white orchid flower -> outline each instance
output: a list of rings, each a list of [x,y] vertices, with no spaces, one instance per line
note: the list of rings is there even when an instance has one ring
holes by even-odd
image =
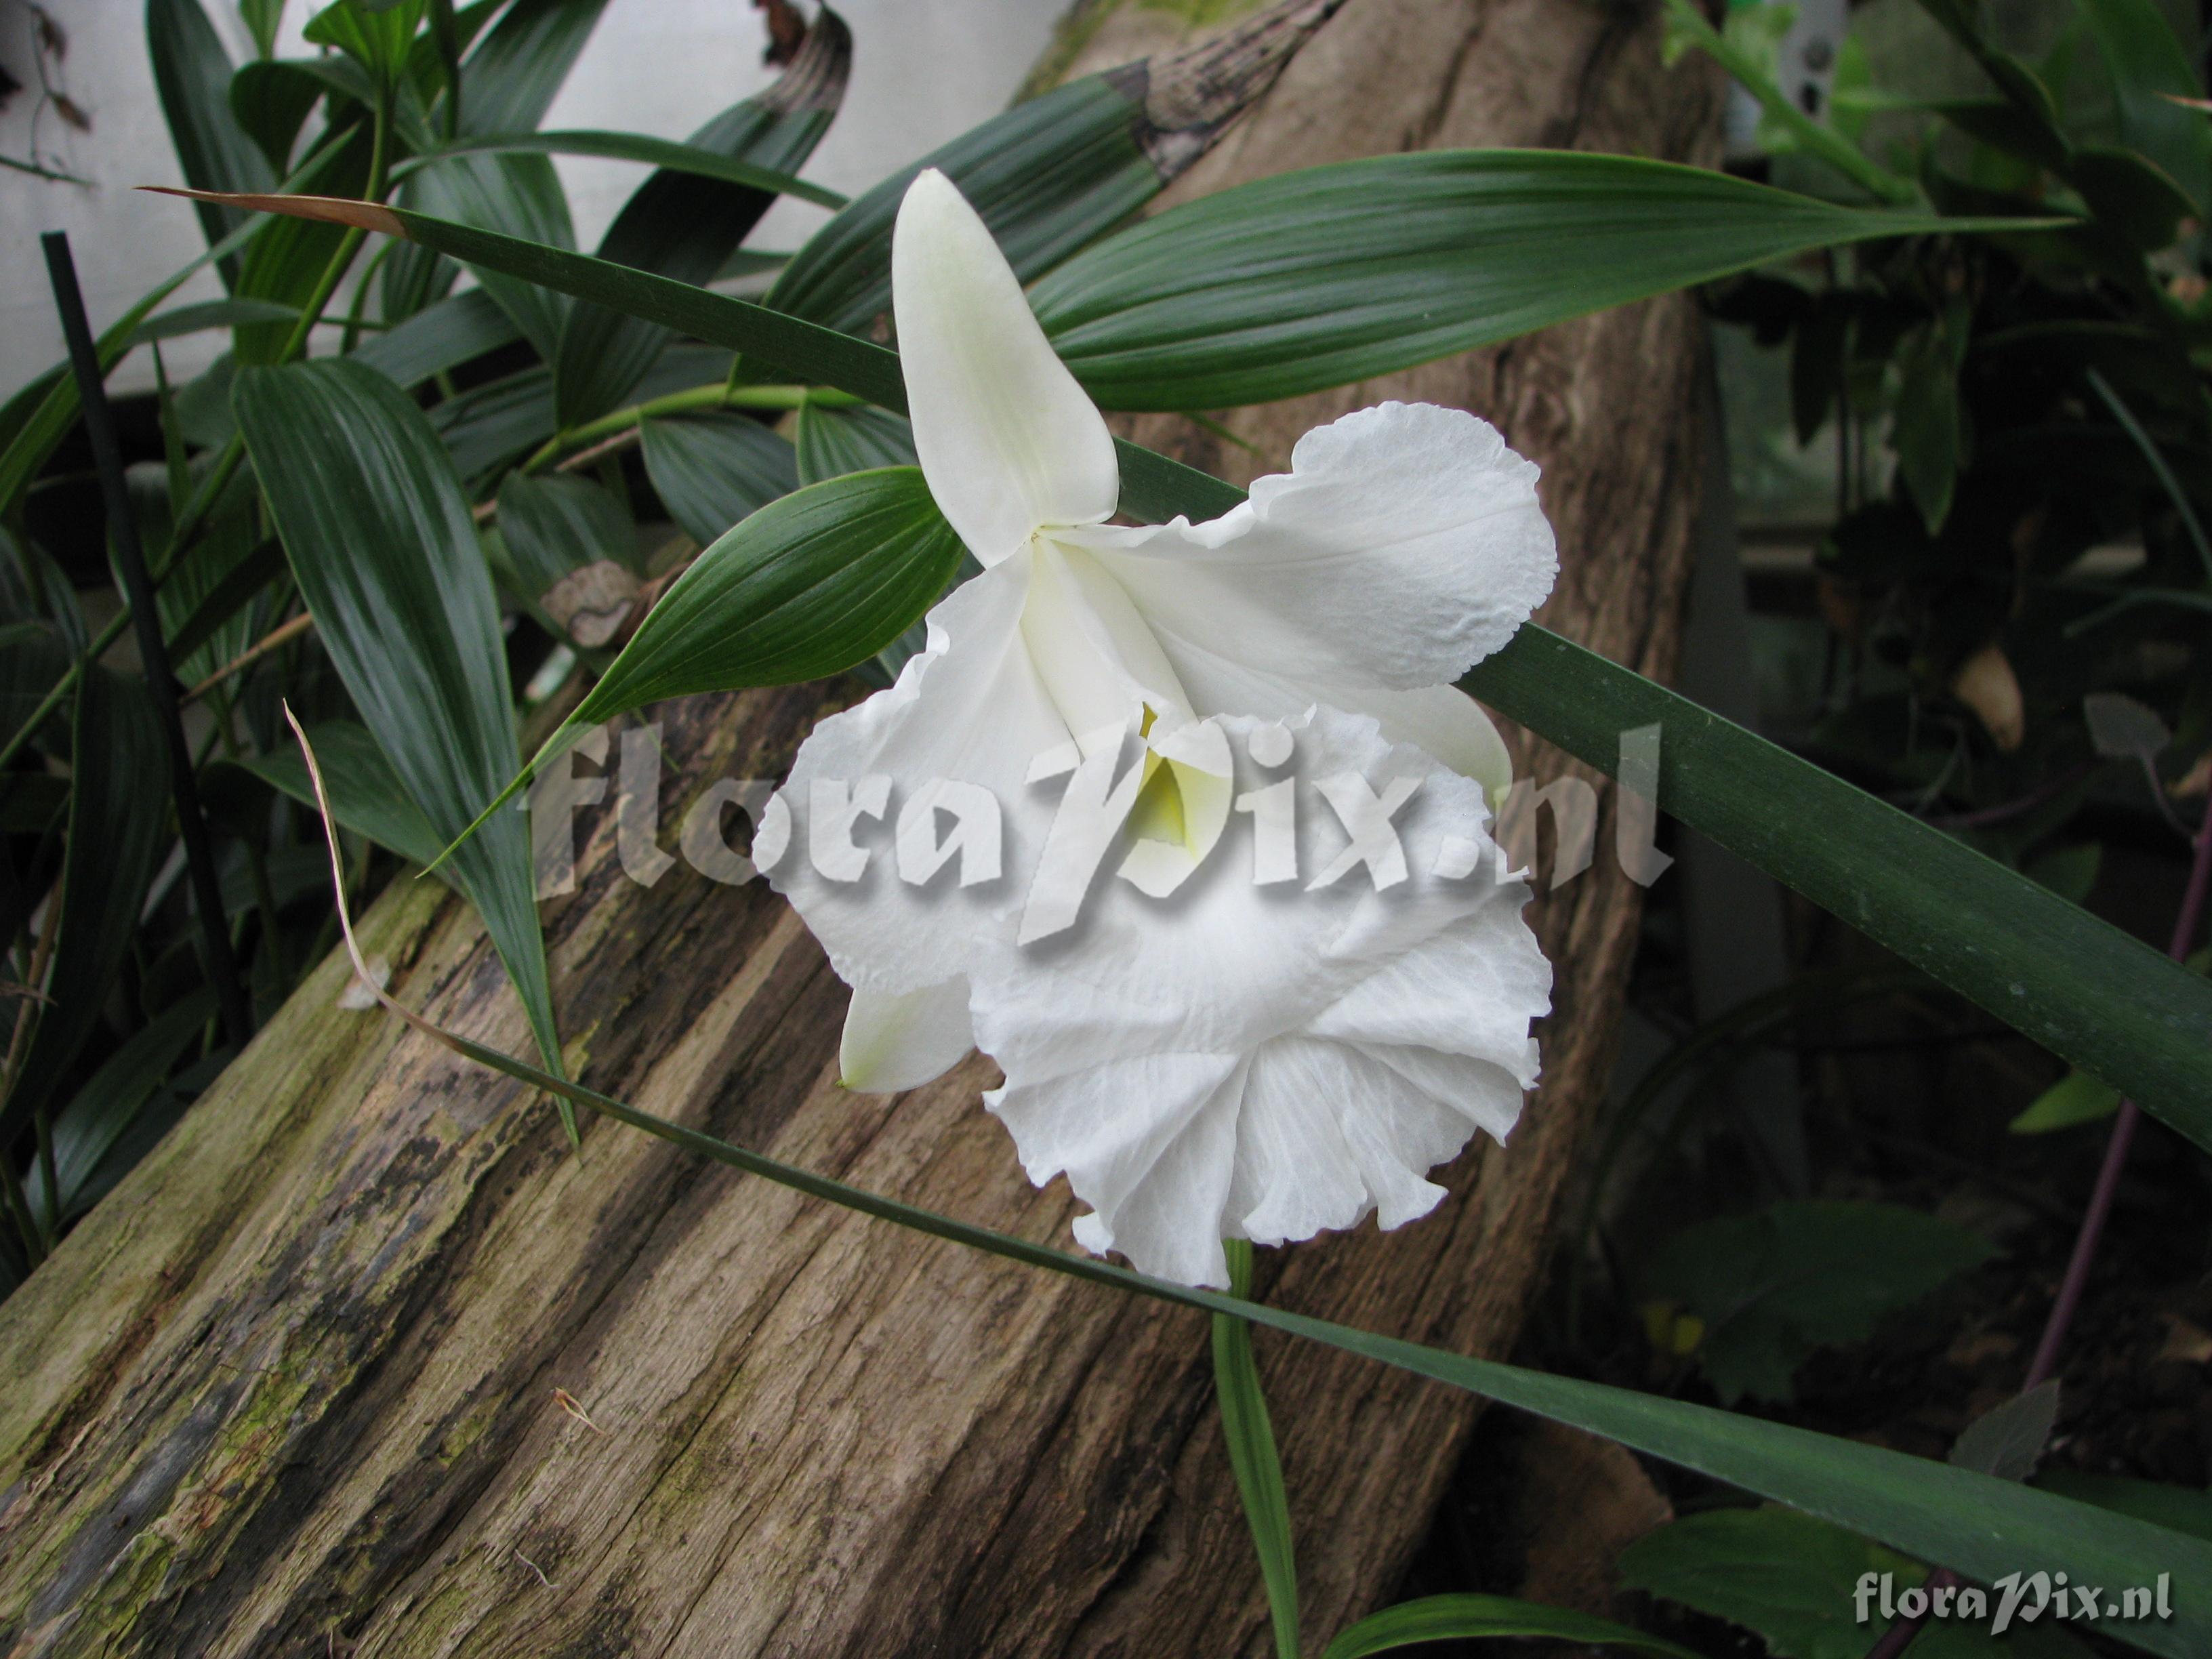
[[[987,228],[947,179],[930,169],[908,187],[893,235],[893,305],[916,449],[933,496],[984,570],[932,611],[927,649],[908,663],[894,687],[821,724],[802,749],[786,794],[804,809],[815,788],[886,776],[898,800],[940,779],[974,784],[1011,810],[1030,797],[1035,762],[1136,726],[1148,747],[1146,782],[1120,874],[1155,898],[1173,891],[1206,857],[1230,814],[1227,759],[1205,717],[1226,712],[1285,720],[1322,704],[1374,717],[1384,738],[1411,743],[1495,793],[1510,784],[1510,760],[1492,726],[1451,683],[1507,639],[1548,592],[1558,569],[1553,537],[1535,496],[1536,470],[1476,416],[1437,406],[1385,403],[1307,434],[1293,449],[1291,472],[1257,479],[1246,502],[1210,523],[1115,527],[1120,470],[1103,416],[1054,352]],[[892,882],[823,882],[798,859],[775,873],[855,992],[841,1054],[848,1085],[878,1091],[912,1086],[942,1072],[974,1046],[963,978],[1027,896],[1020,881],[1001,878],[923,912]],[[1010,863],[1021,863],[1025,818],[1012,813]]]
[[[1297,739],[1296,774],[1323,786],[1359,777],[1382,800],[1393,779],[1417,782],[1393,823],[1397,870],[1262,886],[1265,863],[1227,840],[1212,867],[1163,905],[1117,882],[1096,895],[1081,933],[1054,951],[991,951],[974,965],[973,1002],[977,1039],[1006,1078],[984,1101],[1011,1130],[1027,1174],[1039,1187],[1060,1173],[1092,1210],[1074,1222],[1077,1241],[1097,1254],[1118,1249],[1140,1270],[1186,1283],[1226,1286],[1225,1237],[1275,1244],[1354,1226],[1372,1211],[1386,1230],[1426,1214],[1445,1194],[1427,1172],[1455,1157],[1478,1129],[1504,1140],[1538,1073],[1531,1022],[1547,1011],[1552,970],[1521,915],[1529,892],[1522,878],[1500,879],[1481,786],[1381,735],[1375,720],[1322,708],[1286,725]],[[1300,813],[1304,874],[1325,878],[1341,834],[1334,813]],[[1218,722],[1241,751],[1262,722],[1233,717]]]

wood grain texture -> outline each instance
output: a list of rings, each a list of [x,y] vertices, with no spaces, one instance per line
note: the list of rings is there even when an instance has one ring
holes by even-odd
[[[345,968],[327,962],[169,1139],[0,1310],[0,1652],[28,1656],[1211,1656],[1264,1652],[1266,1613],[1215,1423],[1203,1322],[900,1233],[593,1122],[571,1158],[551,1110],[374,1015],[337,1012]],[[833,1081],[842,994],[805,931],[763,886],[719,887],[681,864],[651,889],[621,876],[612,811],[584,815],[578,890],[546,909],[556,994],[581,1076],[651,1110],[928,1206],[1063,1243],[1075,1206],[1061,1183],[1035,1192],[976,1098],[983,1063],[894,1101],[845,1096]],[[1351,0],[1179,193],[1345,155],[1437,144],[1540,143],[1709,160],[1714,89],[1696,70],[1662,71],[1651,9],[1571,0]],[[1238,434],[1275,458],[1310,424],[1386,396],[1427,398],[1483,411],[1539,461],[1567,568],[1546,621],[1646,673],[1670,671],[1700,466],[1689,408],[1700,337],[1686,301],[1641,306],[1414,374],[1229,417]],[[1510,1151],[1474,1151],[1445,1176],[1455,1195],[1423,1223],[1301,1246],[1266,1264],[1265,1293],[1289,1306],[1474,1352],[1503,1352],[1543,1271],[1548,1229],[1609,1062],[1638,896],[1607,858],[1534,913],[1559,973],[1542,1087]],[[1470,1398],[1261,1333],[1259,1347],[1291,1489],[1310,1641],[1388,1596],[1474,1418]],[[369,947],[393,961],[397,994],[444,1023],[519,1051],[526,1028],[478,928],[439,887],[407,882],[374,907]],[[664,708],[663,837],[714,779],[779,776],[811,721],[849,687],[702,698]],[[1183,422],[1142,420],[1144,438],[1241,479],[1261,466]],[[1561,763],[1522,744],[1540,777]]]

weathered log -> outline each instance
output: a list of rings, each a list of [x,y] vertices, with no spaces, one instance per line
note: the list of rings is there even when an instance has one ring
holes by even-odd
[[[348,969],[327,961],[169,1138],[0,1310],[0,1650],[23,1655],[1212,1655],[1262,1651],[1266,1612],[1213,1416],[1203,1321],[902,1233],[589,1120],[573,1158],[550,1109],[374,1014],[337,1010]],[[653,1111],[927,1206],[1064,1244],[1075,1205],[1061,1183],[1035,1192],[976,1098],[983,1063],[893,1101],[843,1095],[833,1079],[842,994],[791,912],[761,885],[717,886],[681,863],[649,888],[621,874],[614,811],[584,815],[577,891],[546,908],[556,991],[581,1076]],[[1351,0],[1189,188],[1350,155],[1436,144],[1540,143],[1703,159],[1713,125],[1711,82],[1660,67],[1653,10],[1569,0]],[[1233,428],[1272,458],[1313,422],[1391,394],[1476,408],[1540,460],[1566,568],[1548,623],[1649,673],[1670,670],[1699,467],[1691,395],[1699,336],[1686,301],[1638,307],[1420,372],[1231,417]],[[1559,975],[1542,1087],[1510,1151],[1474,1150],[1444,1176],[1455,1195],[1422,1223],[1302,1245],[1268,1262],[1265,1293],[1287,1305],[1474,1352],[1508,1347],[1543,1269],[1553,1212],[1607,1071],[1638,912],[1636,890],[1604,860],[1533,912]],[[1262,1334],[1260,1353],[1288,1472],[1309,1628],[1324,1633],[1389,1595],[1474,1417],[1471,1398]],[[526,1031],[478,927],[442,888],[404,881],[374,906],[365,930],[404,1000],[441,1022],[520,1052]],[[803,732],[848,685],[700,699],[663,710],[665,826],[717,778],[778,776]],[[1182,422],[1144,421],[1144,436],[1236,477],[1261,467]],[[1540,776],[1561,763],[1522,744]]]

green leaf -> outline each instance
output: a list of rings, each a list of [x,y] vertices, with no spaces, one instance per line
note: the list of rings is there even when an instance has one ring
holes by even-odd
[[[94,666],[78,680],[72,727],[70,809],[58,891],[61,909],[47,985],[53,1001],[41,1010],[11,1092],[0,1105],[0,1147],[10,1145],[36,1109],[49,1103],[76,1057],[99,1026],[108,995],[132,950],[143,897],[168,835],[168,757],[144,684]]]
[[[1216,1313],[1212,1321],[1212,1344],[1217,1395],[1230,1462],[1262,1570],[1279,1659],[1299,1659],[1299,1616],[1292,1528],[1279,1459],[1254,1358],[1249,1322],[1231,1316]],[[1253,1251],[1249,1240],[1224,1241],[1231,1275],[1231,1295],[1249,1298]]]
[[[1320,14],[1257,20],[1260,27],[1078,80],[1021,102],[885,179],[823,228],[795,257],[769,292],[769,305],[846,331],[862,331],[889,307],[890,238],[899,202],[915,175],[927,167],[945,172],[988,223],[1018,273],[1028,281],[1129,216],[1208,149],[1223,127],[1273,82],[1282,64],[1322,21]]]
[[[455,1052],[690,1152],[816,1198],[941,1239],[1066,1276],[1213,1314],[1224,1314],[1419,1375],[1585,1431],[1768,1498],[1985,1581],[2012,1572],[2063,1570],[2078,1583],[2143,1583],[2164,1571],[2185,1586],[2212,1579],[2212,1547],[2192,1537],[1947,1465],[1778,1423],[1464,1356],[1204,1290],[1188,1288],[945,1217],[761,1155],[544,1073],[466,1038],[436,1033]],[[2185,1659],[2212,1643],[2212,1607],[2182,1599],[2169,1622],[2102,1623],[2100,1632],[2152,1652]]]
[[[234,395],[241,431],[319,639],[404,790],[444,842],[458,835],[520,765],[497,609],[467,501],[426,418],[389,380],[350,362],[327,359],[240,372]],[[502,813],[453,859],[453,879],[479,910],[551,1070],[562,1066],[535,898],[530,840],[522,814]]]
[[[643,457],[653,487],[675,522],[704,547],[754,512],[798,488],[799,482],[792,444],[757,420],[735,412],[711,411],[645,420],[639,424]]]
[[[300,315],[298,307],[272,301],[252,298],[229,298],[189,303],[152,316],[131,331],[129,345],[148,344],[207,330],[229,328],[254,324],[292,324]]]
[[[1878,1605],[1869,1602],[1869,1621],[1859,1623],[1855,1592],[1863,1575],[1889,1573],[1897,1590],[1917,1586],[1927,1577],[1927,1567],[1839,1527],[1790,1510],[1765,1507],[1712,1510],[1674,1522],[1644,1536],[1622,1553],[1618,1570],[1625,1584],[1754,1631],[1778,1659],[1862,1659],[1886,1626]],[[2009,1650],[1981,1629],[1962,1625],[1939,1625],[1945,1659],[2005,1659]]]
[[[1158,191],[1164,181],[1138,143],[1138,125],[1144,118],[1143,85],[1093,75],[1017,106],[886,178],[821,228],[796,255],[769,293],[769,306],[845,331],[860,331],[890,307],[890,232],[905,189],[924,167],[940,168],[957,185],[994,233],[1012,264],[1026,280],[1127,217]]]
[[[257,52],[264,59],[272,54],[278,28],[287,0],[239,0],[241,15],[255,41]]]
[[[457,155],[423,168],[407,181],[408,199],[424,210],[463,224],[565,250],[574,247],[574,237],[566,198],[550,159],[540,155]],[[488,266],[471,266],[478,281],[549,364],[555,360],[569,307],[564,297]]]
[[[313,296],[346,232],[337,225],[297,221],[269,228],[244,253],[234,285],[236,295],[302,308]],[[367,123],[354,119],[340,125],[346,139],[320,181],[326,188],[357,196],[368,190],[374,138]],[[240,364],[273,362],[289,341],[295,325],[289,323],[242,323],[236,327],[233,354]]]
[[[308,117],[317,103],[330,94],[334,112],[347,100],[373,109],[375,89],[365,74],[349,61],[337,57],[257,61],[242,65],[231,78],[227,99],[234,121],[258,148],[276,174],[288,170],[292,152]]]
[[[650,611],[634,638],[567,722],[580,728],[672,696],[823,678],[862,661],[908,626],[939,593],[960,556],[961,544],[939,514],[917,469],[898,468],[849,475],[783,496],[753,513],[703,551]]]
[[[410,388],[442,373],[447,373],[521,337],[520,331],[489,294],[478,288],[435,302],[393,327],[365,341],[352,355],[353,360],[379,370],[403,388]]]
[[[2212,1542],[2212,1490],[2098,1474],[2069,1469],[2051,1469],[2038,1477],[2036,1484],[2045,1491]]]
[[[185,181],[197,189],[222,191],[265,191],[274,187],[276,175],[264,155],[233,116],[228,97],[234,67],[198,0],[147,0],[145,13],[148,45],[156,92]],[[198,210],[209,244],[219,242],[238,227],[240,217],[222,206],[203,203]]]
[[[2188,51],[2176,37],[2159,0],[2078,0],[2112,78],[2121,138],[2174,182],[2201,216],[2212,195],[2212,127],[2199,112],[2173,102],[2174,98],[2200,98],[2204,95]]]
[[[628,509],[608,490],[587,479],[560,475],[536,477],[517,472],[507,475],[497,496],[499,534],[509,562],[516,592],[554,635],[590,650],[612,641],[641,599],[635,529]]]
[[[498,495],[498,526],[515,568],[534,598],[573,572],[605,560],[633,568],[637,562],[636,531],[628,511],[605,488],[588,479],[564,475],[532,476],[518,472],[507,475]]]
[[[716,278],[780,192],[842,207],[843,198],[787,178],[811,154],[840,106],[849,65],[852,37],[841,18],[825,7],[812,22],[799,53],[776,83],[757,97],[740,101],[691,135],[686,155],[710,159],[726,170],[716,175],[667,168],[647,179],[618,213],[599,248],[600,258],[700,285]],[[572,312],[555,362],[558,420],[571,428],[618,407],[672,337],[666,330],[620,313],[586,306]]]
[[[2121,1098],[2119,1091],[2086,1073],[2074,1070],[2037,1097],[2008,1125],[2012,1133],[2022,1134],[2046,1133],[2105,1119],[2117,1112]]]
[[[1122,410],[1212,409],[1291,397],[1400,369],[1617,305],[1714,279],[1811,249],[1877,238],[2045,222],[1957,220],[1841,206],[1701,169],[1618,155],[1524,150],[1458,150],[1392,155],[1274,175],[1177,206],[1133,225],[1069,259],[1036,284],[1031,302],[1060,353],[1102,406]]]
[[[1368,1656],[1419,1644],[1455,1640],[1536,1637],[1589,1648],[1610,1649],[1660,1656],[1662,1659],[1699,1659],[1689,1649],[1587,1613],[1503,1596],[1474,1594],[1449,1594],[1419,1599],[1377,1612],[1340,1633],[1326,1648],[1322,1659],[1367,1659]]]
[[[845,205],[846,198],[836,192],[784,173],[718,150],[699,134],[684,143],[615,131],[563,130],[551,131],[474,134],[442,145],[405,165],[410,172],[456,155],[582,155],[652,164],[664,173],[734,185],[769,198],[787,195],[835,209]],[[702,131],[710,133],[734,110]]]
[[[52,1121],[58,1206],[45,1187],[43,1161],[33,1168],[31,1196],[44,1218],[58,1222],[79,1213],[85,1188],[107,1153],[131,1127],[190,1044],[216,1015],[217,1004],[212,988],[204,986],[190,993],[125,1040],[100,1067]]]
[[[1659,802],[1661,808],[1798,891],[2056,1054],[2110,1082],[2197,1145],[2212,1149],[2212,1073],[2202,1058],[2212,1042],[2212,988],[2151,948],[1929,826],[1693,703],[1538,627],[1528,626],[1461,683],[1486,704],[1604,770],[1617,767],[1620,732],[1658,722],[1662,727]]]
[[[607,0],[516,0],[470,52],[464,64],[460,127],[468,133],[534,131],[564,82],[604,9]]]
[[[2025,1480],[2033,1474],[2050,1440],[2060,1404],[2060,1383],[2054,1377],[1990,1409],[1969,1425],[1953,1446],[1947,1460],[1954,1465],[2004,1480]]]
[[[436,861],[444,842],[411,798],[370,732],[354,721],[333,720],[317,725],[309,734],[337,823],[346,829],[416,864],[426,866]],[[237,763],[312,811],[317,801],[302,757],[289,746],[267,754],[243,758]]]
[[[309,20],[302,33],[308,44],[332,48],[343,53],[366,70],[383,94],[388,95],[396,88],[423,16],[424,0],[394,0],[393,3],[371,4],[363,0],[337,0]]]
[[[799,479],[809,483],[849,472],[884,466],[916,464],[917,459],[910,425],[904,416],[867,406],[841,408],[810,402],[799,411],[795,440]]]
[[[2045,166],[2062,170],[2071,149],[2061,125],[2061,114],[2056,98],[2036,71],[2017,56],[1995,45],[1983,24],[1981,0],[1921,0],[1922,6],[1979,64],[2033,135],[2032,141],[2033,156]]]
[[[1704,1327],[1695,1356],[1725,1404],[1748,1394],[1772,1401],[1790,1398],[1793,1373],[1815,1347],[1864,1340],[1883,1314],[1909,1304],[1993,1253],[1979,1236],[1916,1211],[1888,1204],[1786,1200],[1753,1215],[1714,1218],[1684,1229],[1666,1238],[1639,1275],[1641,1296],[1686,1308]]]
[[[552,436],[555,429],[550,374],[541,367],[472,388],[435,405],[430,412],[432,424],[451,454],[454,467],[473,493],[486,480]]]
[[[2033,112],[2010,99],[1972,98],[1934,100],[1924,106],[1977,142],[2010,156],[2052,170],[2066,171],[2069,161],[2069,149],[2046,115]]]

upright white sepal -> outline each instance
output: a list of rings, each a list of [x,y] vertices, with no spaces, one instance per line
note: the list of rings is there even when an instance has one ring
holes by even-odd
[[[1054,353],[1031,312],[1018,281],[981,219],[942,172],[928,168],[908,186],[895,224],[892,251],[894,313],[915,446],[925,477],[940,508],[975,556],[988,567],[1012,555],[1041,527],[1091,525],[1111,517],[1119,500],[1119,470],[1112,438],[1096,407]]]

